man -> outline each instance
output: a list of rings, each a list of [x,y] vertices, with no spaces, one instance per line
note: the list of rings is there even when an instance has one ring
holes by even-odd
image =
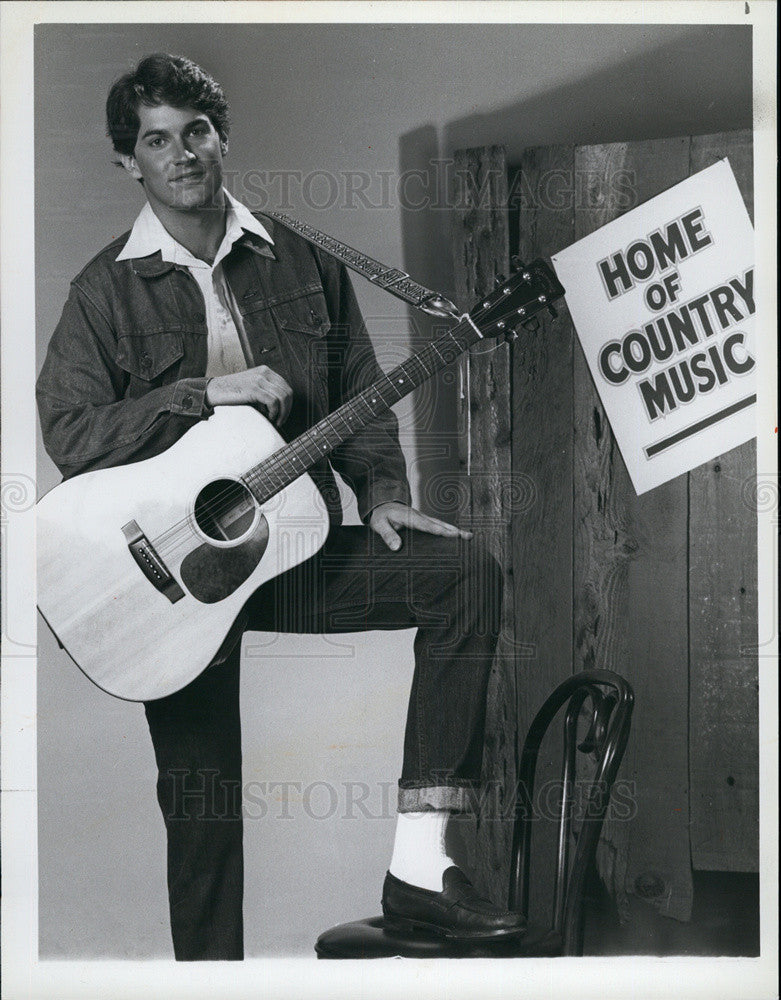
[[[113,84],[107,102],[108,131],[123,168],[143,185],[146,202],[131,231],[102,250],[75,278],[38,381],[39,412],[46,447],[65,477],[158,455],[219,405],[254,404],[291,439],[381,376],[347,275],[340,264],[268,219],[252,214],[223,188],[223,160],[228,148],[228,106],[217,82],[181,56],[153,55]],[[243,880],[239,695],[239,637],[243,629],[315,632],[419,626],[415,644],[415,667],[404,746],[396,840],[382,896],[387,919],[455,937],[478,938],[520,933],[522,919],[482,900],[445,850],[445,829],[449,814],[469,808],[480,777],[487,682],[498,633],[501,575],[496,563],[464,531],[412,509],[395,419],[390,413],[344,444],[310,471],[328,507],[331,529],[325,547],[314,558],[264,585],[251,599],[213,664],[182,691],[144,705],[158,765],[158,798],[167,830],[169,902],[176,959],[243,958]],[[364,526],[343,526],[333,466],[355,492]]]

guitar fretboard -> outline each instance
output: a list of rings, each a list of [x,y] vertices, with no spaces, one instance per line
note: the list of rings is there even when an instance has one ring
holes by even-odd
[[[345,441],[353,436],[432,376],[449,365],[461,354],[480,339],[481,335],[469,320],[465,320],[431,343],[320,421],[293,441],[247,472],[242,480],[260,504],[266,502]]]

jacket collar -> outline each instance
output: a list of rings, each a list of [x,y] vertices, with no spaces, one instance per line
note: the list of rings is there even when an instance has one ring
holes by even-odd
[[[136,219],[128,239],[117,257],[117,261],[130,260],[135,273],[145,276],[158,276],[180,265],[204,266],[193,259],[189,252],[171,237],[147,202]],[[239,244],[262,256],[272,260],[277,260],[270,245],[274,242],[266,228],[249,210],[226,190],[228,212],[226,236],[232,247]],[[218,256],[225,256],[229,251],[225,242]]]
[[[132,258],[130,262],[133,270],[137,275],[144,277],[158,277],[176,268],[182,266],[170,261],[163,260],[161,251],[157,250],[152,254],[142,258]],[[272,261],[277,261],[277,257],[269,245],[250,234],[246,234],[233,245],[243,247],[259,255]]]
[[[163,274],[173,269],[176,265],[172,262],[163,260],[160,250],[146,257],[140,258],[133,258],[130,260],[133,271],[137,274],[143,277],[155,277]]]
[[[270,245],[266,240],[255,233],[245,230],[244,235],[236,242],[259,255],[274,261],[278,260]]]

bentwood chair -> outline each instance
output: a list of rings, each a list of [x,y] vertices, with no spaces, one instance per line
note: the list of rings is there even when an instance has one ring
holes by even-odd
[[[634,697],[630,685],[618,675],[609,671],[589,670],[571,676],[554,690],[532,721],[520,758],[514,823],[508,908],[528,916],[531,842],[534,819],[534,782],[541,742],[552,721],[563,707],[563,752],[561,782],[562,794],[556,810],[557,846],[551,925],[529,923],[525,935],[504,941],[460,944],[448,939],[396,931],[385,926],[382,916],[342,924],[322,933],[314,946],[319,959],[403,957],[514,957],[582,955],[585,889],[587,878],[594,865],[597,846],[615,779],[628,741]],[[578,752],[593,759],[581,816],[575,822],[574,812]],[[579,722],[582,728],[585,713],[586,733],[578,743]]]

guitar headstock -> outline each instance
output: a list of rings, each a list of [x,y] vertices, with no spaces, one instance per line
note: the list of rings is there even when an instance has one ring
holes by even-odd
[[[527,265],[522,264],[517,258],[513,258],[513,273],[508,277],[496,278],[496,288],[469,312],[469,318],[485,337],[512,336],[519,325],[526,324],[542,311],[546,309],[555,317],[554,302],[563,296],[565,291],[552,269],[540,258]]]

